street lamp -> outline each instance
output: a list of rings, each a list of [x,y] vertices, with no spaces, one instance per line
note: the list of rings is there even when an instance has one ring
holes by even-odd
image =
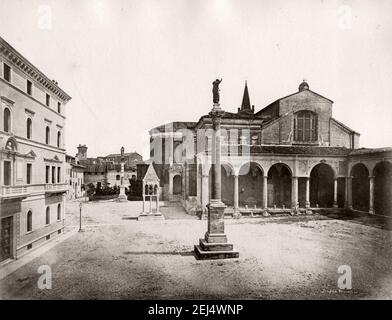
[[[79,232],[80,232],[84,231],[82,229],[82,212],[83,202],[81,201],[79,202],[80,216],[80,221]]]

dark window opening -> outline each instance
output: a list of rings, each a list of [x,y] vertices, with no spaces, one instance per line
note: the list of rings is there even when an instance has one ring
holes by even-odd
[[[50,223],[50,207],[47,207],[46,210],[46,217],[45,221],[46,225],[49,225]]]
[[[4,131],[6,132],[10,132],[11,122],[11,113],[9,109],[7,108],[5,108],[4,111]]]
[[[50,129],[47,125],[46,130],[46,144],[49,144],[50,142]]]
[[[31,184],[32,172],[32,164],[28,163],[27,165],[26,176],[27,174],[26,178],[26,182],[27,184]]]
[[[32,137],[32,122],[31,118],[28,118],[27,121],[26,130],[27,128],[27,134],[26,132],[27,139],[31,139]]]
[[[32,213],[30,210],[27,214],[27,232],[31,232],[32,230]]]
[[[50,167],[48,166],[46,166],[46,181],[45,179],[46,183],[49,183]]]
[[[28,80],[27,81],[27,93],[30,95],[32,95],[32,82]]]
[[[300,142],[304,142],[317,141],[318,122],[317,115],[312,112],[308,111],[301,111],[296,114],[294,121],[294,140]]]
[[[9,82],[11,81],[11,70],[10,66],[9,66],[6,64],[4,64],[3,75],[5,80]]]
[[[56,167],[52,167],[52,183],[54,184],[56,181],[55,177],[56,173]]]
[[[48,106],[49,108],[50,104],[50,95],[48,94],[46,94],[46,106]]]

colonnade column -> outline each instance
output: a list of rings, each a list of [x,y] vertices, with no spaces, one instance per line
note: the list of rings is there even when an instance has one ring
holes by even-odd
[[[338,182],[337,178],[334,178],[334,193],[333,204],[333,208],[338,208],[337,199],[337,180]]]
[[[374,176],[369,176],[369,212],[370,214],[374,214]]]
[[[345,203],[345,207],[349,209],[352,209],[352,176],[348,176],[347,178],[346,176],[346,188]]]
[[[238,175],[235,174],[234,177],[234,213],[237,214],[239,207],[239,179]]]
[[[298,177],[294,177],[293,175],[292,180],[292,209],[297,209],[298,207]]]
[[[168,200],[170,200],[168,201],[172,200],[173,192],[173,176],[170,172],[169,175],[169,193],[168,191],[169,195],[168,194],[169,198]]]
[[[268,176],[263,176],[263,208],[266,210],[268,207]]]
[[[310,177],[306,177],[305,194],[305,208],[310,208]]]

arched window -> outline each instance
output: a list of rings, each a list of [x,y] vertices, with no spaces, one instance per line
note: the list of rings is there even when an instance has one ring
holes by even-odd
[[[27,216],[27,232],[31,232],[32,230],[32,212],[30,211],[28,211]]]
[[[116,180],[119,181],[120,179],[120,175],[116,175]]]
[[[46,130],[46,144],[49,144],[50,142],[50,129],[47,125]]]
[[[62,132],[58,131],[57,136],[57,147],[60,148],[61,146],[61,133]]]
[[[48,225],[50,224],[50,207],[47,207],[46,210],[46,218],[45,222],[47,226]]]
[[[57,220],[61,220],[61,204],[58,204],[57,209]]]
[[[318,122],[317,115],[310,111],[300,111],[295,114],[294,121],[294,140],[298,142],[306,142],[317,141],[318,133],[317,135],[318,127]]]
[[[26,130],[27,128],[27,134],[26,132],[27,139],[31,139],[32,137],[32,122],[31,118],[28,118],[27,121]]]
[[[5,108],[4,111],[4,131],[6,132],[10,132],[11,128],[11,113],[9,109],[7,108]]]

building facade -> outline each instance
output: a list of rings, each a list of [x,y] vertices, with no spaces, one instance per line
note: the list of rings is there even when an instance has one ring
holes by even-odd
[[[311,90],[308,83],[304,81],[300,85],[297,92],[277,100],[256,112],[254,106],[251,106],[247,84],[246,83],[241,106],[235,114],[225,110],[219,120],[221,124],[221,173],[222,201],[227,205],[226,213],[243,214],[283,212],[299,213],[331,208],[343,208],[391,216],[392,148],[381,148],[375,149],[359,148],[359,134],[332,117],[332,109],[333,101]],[[181,201],[189,213],[205,212],[211,196],[211,171],[213,143],[212,119],[210,115],[204,115],[196,122],[174,122],[150,129],[150,155],[160,179],[162,193],[161,198],[171,201]]]
[[[86,186],[91,183],[96,187],[98,183],[104,186],[120,186],[121,182],[121,154],[110,154],[106,156],[101,156],[94,158],[87,157],[87,146],[83,145],[78,145],[78,152],[75,157],[77,162],[85,168],[84,173],[84,182]],[[124,153],[124,180],[128,186],[130,179],[137,179],[137,165],[143,163],[143,159],[141,155],[136,152]]]
[[[41,72],[4,40],[0,37],[0,190],[0,226],[1,232],[0,261],[16,258],[33,248],[63,232],[64,225],[63,221],[64,217],[65,194],[68,189],[64,179],[65,153],[65,107],[71,97],[62,90],[55,81],[51,80]]]
[[[85,186],[84,181],[84,175],[85,167],[77,163],[76,158],[71,156],[66,155],[66,162],[65,169],[66,175],[65,182],[68,186],[67,195],[68,200],[76,199],[84,197]]]

